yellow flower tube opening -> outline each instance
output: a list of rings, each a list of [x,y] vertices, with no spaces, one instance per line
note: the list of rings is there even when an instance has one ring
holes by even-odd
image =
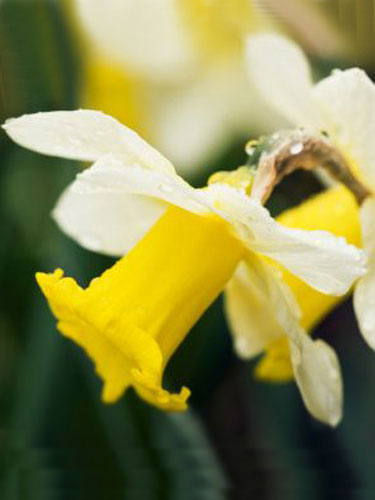
[[[281,214],[277,219],[279,223],[288,227],[312,230],[326,230],[337,236],[343,236],[349,243],[359,246],[361,245],[361,236],[358,206],[354,197],[346,187],[340,186],[323,192],[313,197],[300,205]],[[296,298],[302,313],[301,326],[309,332],[345,297],[330,296],[320,293],[284,269],[280,268],[283,274],[283,279],[293,292]],[[283,382],[293,379],[293,372],[290,360],[289,345],[287,339],[283,337],[269,346],[266,353],[257,364],[255,371],[257,378],[272,382]]]
[[[165,410],[181,411],[187,408],[186,401],[191,392],[184,386],[178,394],[173,394],[162,388],[163,371],[168,361],[199,317],[221,292],[246,250],[232,234],[224,221],[213,216],[199,216],[172,205],[140,242],[111,268],[92,281],[87,289],[83,289],[71,278],[64,278],[62,270],[57,270],[52,274],[37,273],[37,280],[58,322],[57,327],[63,335],[70,338],[83,348],[94,362],[97,372],[104,382],[102,397],[105,402],[115,402],[130,385],[148,402]]]

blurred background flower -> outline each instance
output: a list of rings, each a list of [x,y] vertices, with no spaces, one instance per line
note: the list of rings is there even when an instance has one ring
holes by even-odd
[[[335,8],[328,2],[307,1],[277,2],[270,0],[233,0],[224,2],[215,0],[113,0],[106,2],[99,0],[70,0],[70,12],[83,55],[83,76],[81,90],[81,99],[84,106],[101,109],[129,124],[151,141],[175,163],[183,173],[194,173],[206,163],[221,156],[235,138],[246,138],[250,128],[254,134],[269,132],[284,123],[259,97],[254,98],[255,90],[246,77],[243,56],[243,36],[262,30],[275,30],[291,33],[313,53],[329,63],[330,59],[355,59],[366,64],[369,55],[368,44],[359,43],[362,37],[361,16],[365,17],[363,5],[350,8],[355,30],[354,41],[346,32],[343,22],[348,16],[349,2],[337,2]]]
[[[72,0],[70,4],[77,35],[81,39],[84,58],[81,98],[85,106],[103,109],[123,122],[128,123],[150,140],[177,165],[180,171],[193,173],[214,156],[219,157],[236,136],[246,136],[250,123],[262,129],[267,128],[267,122],[273,123],[271,115],[267,121],[257,99],[251,99],[251,90],[246,77],[242,54],[243,36],[264,24],[254,2],[247,0],[235,0],[228,2],[189,0],[112,0],[106,3],[99,0]],[[132,108],[126,106],[127,96],[131,96]]]
[[[1,133],[0,260],[1,291],[0,316],[0,402],[2,459],[0,497],[6,499],[166,498],[181,499],[231,498],[280,499],[369,499],[374,497],[373,450],[375,406],[373,354],[360,339],[350,301],[343,304],[319,325],[315,335],[328,341],[339,354],[346,384],[344,422],[333,432],[306,416],[294,384],[269,386],[252,379],[253,363],[235,361],[220,299],[209,309],[172,359],[167,374],[171,387],[179,387],[182,381],[192,389],[192,410],[183,415],[162,414],[129,394],[112,407],[99,404],[100,384],[80,351],[60,338],[33,278],[36,269],[51,271],[57,262],[84,285],[114,262],[110,259],[90,254],[58,232],[49,214],[59,194],[76,174],[78,166],[69,161],[40,156],[16,147]],[[25,113],[88,106],[106,111],[139,131],[199,187],[213,170],[234,168],[245,162],[244,141],[283,125],[283,120],[268,109],[246,79],[242,56],[242,36],[263,30],[287,33],[305,48],[317,79],[328,75],[332,67],[362,66],[373,78],[375,66],[374,0],[287,0],[228,1],[200,0],[156,1],[70,0],[1,0],[0,5],[0,120]],[[298,172],[278,187],[268,206],[275,215],[321,189],[319,183],[309,174]]]

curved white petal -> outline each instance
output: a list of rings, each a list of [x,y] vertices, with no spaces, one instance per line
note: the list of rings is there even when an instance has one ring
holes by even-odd
[[[231,332],[234,338],[234,345],[238,356],[244,359],[250,359],[263,351],[274,341],[285,333],[270,310],[267,282],[264,278],[263,265],[254,253],[249,259],[249,263],[244,261],[240,263],[225,289],[224,304],[227,318]]]
[[[371,188],[375,191],[375,86],[365,72],[356,68],[343,71],[336,70],[331,76],[323,80],[316,85],[313,94],[316,101],[321,108],[324,117],[325,127],[344,154],[348,154],[349,160],[355,160],[356,166],[361,172]]]
[[[193,188],[176,175],[145,168],[139,165],[126,166],[117,158],[107,156],[98,161],[90,168],[77,175],[76,179],[63,194],[54,210],[53,215],[62,230],[84,247],[88,249],[111,255],[123,255],[133,247],[146,233],[163,213],[170,203],[198,214],[207,214],[212,212],[206,204],[202,192]]]
[[[375,350],[375,196],[365,200],[360,210],[363,245],[368,259],[369,271],[360,279],[355,288],[354,295],[354,306],[359,325],[360,330],[365,340],[371,348]]]
[[[289,338],[292,364],[295,378],[305,404],[308,409],[314,417],[332,426],[336,426],[342,418],[343,390],[341,372],[338,359],[333,349],[325,342],[321,340],[317,340],[313,341],[303,330],[295,334],[295,339]]]
[[[246,44],[246,63],[249,76],[254,83],[261,96],[277,111],[295,125],[315,126],[318,120],[311,98],[312,83],[310,66],[303,52],[296,44],[284,37],[274,34],[260,34],[248,37]]]
[[[295,378],[305,404],[308,409],[315,418],[334,426],[340,421],[342,414],[342,401],[343,397],[342,382],[339,364],[334,351],[324,342],[320,340],[313,341],[299,325],[300,311],[293,295],[274,267],[262,261],[253,254],[247,258],[246,263],[248,277],[254,281],[257,297],[261,296],[262,300],[257,317],[260,321],[248,324],[250,330],[246,332],[244,323],[240,324],[241,330],[235,329],[233,333],[236,336],[236,346],[240,356],[247,358],[246,344],[251,338],[250,347],[260,347],[262,343],[261,335],[264,331],[262,320],[268,322],[269,315],[277,325],[276,336],[287,335],[289,340],[292,365]],[[245,297],[240,297],[242,302],[240,307],[245,308]],[[271,337],[264,339],[264,347]],[[247,282],[245,288],[252,287],[251,283]],[[253,300],[254,294],[248,295],[249,300]],[[250,301],[248,307],[252,308]],[[243,342],[237,341],[244,338]],[[236,300],[233,295],[232,300]]]
[[[333,426],[337,425],[342,416],[342,405],[343,395],[342,380],[339,363],[336,355],[332,348],[322,340],[314,340],[299,326],[299,310],[291,291],[270,265],[263,265],[264,277],[267,283],[269,299],[269,308],[277,318],[278,322],[283,328],[289,340],[291,359],[295,379],[307,408],[314,417]]]
[[[190,73],[199,55],[195,46],[193,36],[188,30],[183,14],[183,10],[175,0],[76,0],[76,6],[79,19],[94,45],[102,52],[105,57],[123,65],[125,69],[137,72],[150,79],[162,82],[180,80]]]
[[[174,168],[170,162],[132,130],[123,125],[113,118],[99,111],[87,110],[76,110],[74,111],[57,111],[36,113],[7,120],[3,127],[12,140],[24,147],[43,154],[84,161],[95,161],[107,154],[117,156],[128,164],[139,164],[145,167],[174,173]]]
[[[354,307],[359,326],[360,331],[364,339],[371,348],[375,351],[375,265],[373,264],[365,276],[360,279],[357,284],[354,291]]]
[[[113,256],[121,256],[127,253],[149,230],[165,210],[167,204],[154,198],[126,193],[108,191],[98,192],[76,192],[74,183],[62,193],[53,212],[53,216],[60,228],[78,243],[86,249]]]
[[[244,194],[229,186],[216,183],[208,187],[207,196],[213,205],[234,227],[238,236],[254,251],[266,255],[279,262],[289,270],[313,287],[324,293],[332,295],[340,295],[346,293],[355,280],[365,272],[365,259],[362,251],[355,247],[346,243],[345,239],[336,237],[325,231],[309,231],[287,228],[277,223],[270,215],[267,209]]]
[[[177,175],[155,170],[148,169],[136,164],[128,166],[118,159],[111,156],[107,156],[93,164],[91,168],[87,169],[78,175],[71,189],[77,194],[98,193],[129,194],[146,196],[164,201],[195,213],[202,214],[213,213],[203,191],[195,189]]]

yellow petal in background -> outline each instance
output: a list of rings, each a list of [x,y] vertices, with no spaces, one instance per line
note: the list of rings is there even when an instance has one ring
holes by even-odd
[[[293,370],[291,362],[288,338],[285,336],[275,341],[269,346],[264,355],[257,364],[254,371],[255,377],[264,381],[274,383],[279,382],[281,383],[289,381],[293,379]]]
[[[195,38],[197,51],[203,55],[213,56],[217,58],[235,51],[241,52],[243,41],[243,36],[249,33],[254,27],[256,14],[252,0],[232,0],[228,2],[220,0],[177,0],[180,4],[181,12],[187,26]]]
[[[343,236],[349,243],[361,246],[361,237],[358,206],[352,194],[345,187],[338,187],[326,191],[314,197],[297,207],[284,212],[278,219],[279,223],[288,227],[312,230],[328,230],[337,236]],[[282,269],[284,280],[294,293],[302,313],[301,326],[309,332],[344,298],[325,295],[315,290],[284,269]],[[279,339],[271,345],[256,367],[255,372],[258,378],[269,381],[285,381],[293,378],[289,349],[286,339]]]
[[[100,110],[112,116],[144,136],[149,136],[150,117],[145,108],[145,91],[143,82],[141,78],[126,72],[119,66],[114,63],[99,57],[93,57],[88,54],[83,69],[83,75],[80,94],[81,94],[81,104],[83,108],[94,109]]]
[[[225,222],[212,217],[202,217],[172,206],[136,246],[113,266],[92,282],[86,290],[79,287],[72,278],[63,278],[62,270],[58,270],[53,274],[37,273],[37,280],[57,319],[60,332],[80,345],[95,363],[97,373],[104,380],[103,401],[110,402],[117,400],[129,386],[133,386],[141,397],[157,407],[167,410],[180,411],[186,409],[186,400],[190,392],[184,387],[179,394],[171,394],[162,387],[163,371],[169,359],[196,321],[222,290],[246,250],[230,233]]]

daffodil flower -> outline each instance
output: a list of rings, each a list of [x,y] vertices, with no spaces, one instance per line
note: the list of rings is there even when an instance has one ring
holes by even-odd
[[[239,276],[235,286],[242,287],[241,276],[251,277],[244,286],[252,286],[260,304],[266,301],[268,311],[272,311],[278,328],[268,328],[268,338],[277,337],[281,332],[289,338],[295,377],[307,407],[316,418],[335,425],[341,417],[342,389],[339,365],[333,350],[323,341],[314,341],[299,327],[299,312],[292,295],[285,286],[270,262],[275,261],[323,293],[344,295],[355,280],[364,273],[364,258],[360,250],[324,231],[312,232],[286,228],[274,221],[265,207],[248,196],[249,183],[243,182],[240,187],[215,180],[205,189],[195,189],[178,176],[170,162],[135,133],[112,118],[97,111],[79,110],[39,113],[8,120],[4,127],[9,136],[17,143],[36,152],[95,163],[83,171],[61,196],[53,213],[60,228],[86,248],[122,258],[84,290],[71,278],[64,277],[60,269],[51,274],[37,273],[37,280],[57,319],[60,332],[84,348],[94,362],[98,373],[104,382],[103,399],[107,402],[116,401],[130,385],[144,399],[158,407],[169,410],[185,410],[189,391],[186,387],[174,395],[162,387],[163,370],[171,356],[200,316],[226,286],[234,274]],[[229,305],[229,320],[235,330],[242,327],[242,318],[257,308],[256,304],[246,303],[246,294],[239,293],[235,301],[233,294]]]
[[[328,77],[314,85],[308,62],[300,48],[290,41],[279,36],[266,34],[252,37],[248,39],[246,50],[249,76],[262,96],[276,111],[287,119],[291,124],[324,133],[327,139],[345,159],[355,177],[366,187],[368,193],[360,208],[360,218],[363,247],[368,259],[368,272],[358,280],[354,292],[354,306],[360,329],[364,339],[371,348],[375,350],[375,160],[375,86],[363,70],[354,68],[342,71],[336,70]],[[339,210],[340,202],[347,203],[340,193],[336,199],[337,204],[330,207],[330,211]],[[322,220],[328,216],[329,212],[322,214]],[[348,222],[342,219],[341,224],[345,225]]]

